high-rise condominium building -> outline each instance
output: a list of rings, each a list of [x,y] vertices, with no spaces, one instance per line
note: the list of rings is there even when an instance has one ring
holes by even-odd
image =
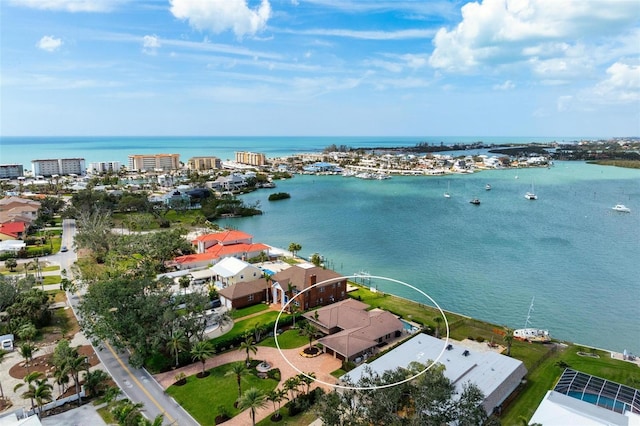
[[[172,170],[176,170],[180,168],[179,154],[145,154],[141,155],[128,155],[128,169],[133,171],[135,170],[146,171],[161,170],[165,171]]]
[[[187,168],[191,170],[197,170],[199,171],[204,170],[221,169],[221,160],[216,157],[210,156],[208,157],[193,157],[188,160],[187,164]]]
[[[262,166],[266,164],[266,158],[263,153],[243,152],[235,152],[235,161],[238,163],[251,165],[256,166]]]
[[[63,158],[61,159],[41,159],[31,160],[33,176],[71,175],[72,174],[81,175],[85,174],[86,169],[85,164],[85,158]]]

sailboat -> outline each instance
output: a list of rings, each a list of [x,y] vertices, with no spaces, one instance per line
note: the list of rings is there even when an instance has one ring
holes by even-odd
[[[534,185],[532,181],[531,187],[531,191],[527,192],[526,191],[525,197],[526,199],[533,200],[537,200],[537,196],[534,191]]]
[[[534,342],[545,343],[550,342],[551,338],[549,334],[548,330],[536,329],[530,327],[530,317],[533,310],[533,306],[535,299],[535,295],[532,299],[527,316],[525,323],[525,328],[513,330],[513,334],[514,338],[525,341]]]
[[[444,194],[445,199],[446,198],[450,198],[451,196],[449,190],[450,186],[450,182],[448,182],[447,190]]]

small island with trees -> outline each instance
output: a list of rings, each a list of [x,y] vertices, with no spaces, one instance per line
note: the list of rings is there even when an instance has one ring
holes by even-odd
[[[287,199],[291,198],[290,194],[285,192],[279,192],[277,193],[273,193],[269,195],[268,200],[271,201],[275,201],[280,200]]]

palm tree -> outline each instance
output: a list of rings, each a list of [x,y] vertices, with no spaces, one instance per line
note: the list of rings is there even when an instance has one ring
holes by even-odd
[[[21,396],[25,399],[29,398],[31,401],[31,407],[35,406],[34,405],[34,398],[39,397],[43,402],[46,395],[45,383],[52,389],[52,387],[45,379],[41,379],[43,373],[37,371],[28,373],[23,379],[23,383],[16,384],[14,388],[14,393],[19,389],[26,384],[28,388]],[[42,388],[44,389],[37,389]]]
[[[33,353],[37,350],[35,346],[32,344],[27,342],[22,344],[19,349],[20,354],[25,360],[25,366],[27,370],[27,373],[30,373],[29,367],[30,365],[30,361],[32,361],[33,357]]]
[[[243,376],[249,375],[249,371],[242,362],[238,362],[231,365],[231,369],[225,373],[225,376],[235,376],[237,382],[238,390],[238,398],[242,397],[241,385],[241,381]]]
[[[308,338],[309,342],[309,351],[311,354],[312,346],[312,342],[317,335],[318,337],[319,331],[312,324],[307,321],[308,322],[305,322],[303,327],[301,328],[300,333]]]
[[[279,419],[281,417],[280,410],[280,406],[282,401],[286,399],[288,400],[287,396],[287,392],[283,389],[272,389],[266,396],[267,400],[273,403],[275,415],[275,419]],[[277,408],[275,407],[277,403]]]
[[[111,411],[117,421],[121,425],[138,425],[143,418],[142,415],[143,403],[132,403],[129,399],[125,399],[120,401],[113,407]]]
[[[179,363],[179,353],[185,349],[186,343],[186,337],[183,331],[180,330],[172,332],[171,336],[169,340],[169,347],[170,351],[175,357],[175,367],[178,367]]]
[[[60,386],[59,393],[64,394],[67,388],[66,386],[69,382],[69,372],[65,362],[65,365],[61,366],[55,368],[53,377],[55,378],[55,383]]]
[[[182,289],[183,289],[183,293],[186,294],[186,291],[188,287],[189,287],[191,283],[191,279],[190,276],[186,275],[185,275],[179,278],[179,284]]]
[[[439,316],[432,319],[434,320],[436,324],[435,331],[435,338],[439,338],[440,336],[440,325],[443,321],[443,318]]]
[[[107,382],[111,377],[103,370],[98,369],[93,371],[87,371],[85,374],[85,389],[89,392],[91,396],[97,396],[102,395],[106,391],[109,386]]]
[[[249,367],[250,363],[250,352],[252,352],[256,354],[258,349],[253,340],[253,336],[249,334],[245,334],[245,340],[240,344],[239,349],[240,351],[245,350],[246,352],[246,366]]]
[[[272,280],[270,275],[266,273],[263,273],[263,277],[264,277],[266,283],[265,292],[265,300],[268,305],[269,303],[270,297],[269,297],[271,286],[271,282]]]
[[[283,389],[286,391],[291,392],[291,401],[295,400],[296,395],[293,393],[298,391],[298,388],[300,384],[300,380],[298,376],[294,376],[289,378],[285,381],[283,385]]]
[[[507,351],[506,355],[511,357],[511,348],[514,338],[513,329],[507,328],[505,328],[505,333],[503,338],[504,340],[507,345]]]
[[[207,341],[200,341],[195,344],[191,350],[192,359],[194,362],[199,360],[202,364],[202,371],[201,376],[205,376],[205,364],[206,360],[214,355],[216,351]]]
[[[299,379],[301,383],[306,385],[306,394],[308,395],[310,391],[310,386],[315,380],[316,376],[314,372],[307,372],[304,374],[298,374],[297,376]]]
[[[80,383],[79,376],[82,371],[88,371],[90,365],[88,361],[86,356],[79,354],[78,355],[77,348],[74,352],[74,356],[69,359],[66,364],[68,370],[74,380],[74,385],[76,394],[78,397],[78,407],[82,403],[80,395]]]
[[[255,426],[255,417],[257,409],[262,408],[266,405],[265,397],[264,393],[260,390],[256,388],[250,388],[237,400],[238,406],[240,410],[250,409],[251,418],[253,426]]]
[[[35,386],[31,387],[26,393],[30,394],[36,402],[38,409],[39,418],[42,413],[42,406],[47,403],[52,401],[52,394],[53,386],[45,379],[35,381]]]

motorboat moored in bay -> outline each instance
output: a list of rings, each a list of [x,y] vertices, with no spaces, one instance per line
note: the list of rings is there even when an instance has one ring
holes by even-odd
[[[612,210],[619,212],[630,213],[631,211],[631,209],[622,204],[616,204],[613,208],[612,206]]]

